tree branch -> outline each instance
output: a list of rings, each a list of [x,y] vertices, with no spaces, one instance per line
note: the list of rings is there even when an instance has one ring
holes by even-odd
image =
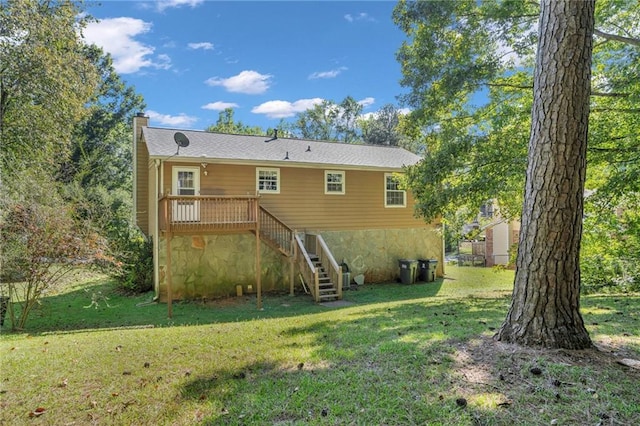
[[[613,34],[606,33],[598,29],[594,29],[594,34],[607,40],[613,40],[632,45],[640,47],[640,39],[633,38],[621,36]]]
[[[628,113],[635,114],[640,113],[640,108],[631,108],[627,109],[623,108],[594,108],[589,111],[593,113],[610,112]]]
[[[508,87],[518,89],[527,89],[525,90],[533,89],[533,85],[519,85],[504,83],[488,83],[486,84],[490,87]]]
[[[591,96],[606,97],[628,97],[631,95],[628,93],[620,93],[600,92],[593,92],[592,90],[591,95]]]

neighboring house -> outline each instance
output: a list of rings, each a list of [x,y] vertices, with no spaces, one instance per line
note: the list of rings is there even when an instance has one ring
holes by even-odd
[[[520,229],[520,223],[517,219],[509,221],[501,216],[499,208],[495,201],[484,204],[474,222],[463,225],[463,233],[475,232],[478,238],[474,241],[463,242],[461,246],[467,245],[467,251],[471,251],[471,255],[460,255],[459,259],[460,263],[465,262],[469,262],[474,265],[478,264],[479,259],[484,266],[490,267],[496,265],[508,265],[512,248],[518,244]]]
[[[520,222],[516,220],[509,221],[502,219],[498,220],[486,226],[484,230],[485,236],[485,266],[490,267],[496,265],[508,265],[510,257],[511,250],[513,246],[518,244],[520,229]]]
[[[340,298],[342,294],[342,262],[346,263],[352,275],[363,274],[367,283],[395,280],[399,273],[398,259],[435,258],[439,260],[437,274],[443,275],[443,243],[438,224],[428,224],[414,216],[413,196],[399,188],[395,173],[401,173],[404,166],[419,162],[419,157],[401,148],[257,136],[237,135],[148,127],[148,118],[139,113],[134,119],[134,200],[136,225],[154,242],[154,287],[159,300],[210,298],[257,291],[259,305],[261,290],[290,290],[304,282],[316,301]]]

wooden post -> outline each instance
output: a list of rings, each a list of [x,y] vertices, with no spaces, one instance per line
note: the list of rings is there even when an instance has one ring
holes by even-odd
[[[262,297],[261,274],[261,255],[260,232],[259,207],[259,200],[257,197],[255,200],[255,207],[256,229],[256,275],[257,297],[257,309],[260,310],[262,309]]]
[[[295,239],[296,231],[293,229],[291,239],[291,248],[289,258],[289,265],[290,271],[289,269],[290,295],[293,296],[294,294],[294,288],[295,260],[297,252],[297,247]]]
[[[167,272],[166,271],[167,293],[167,298],[168,318],[172,318],[172,284],[171,253],[171,240],[172,236],[171,232],[167,232],[166,236],[167,252],[167,259],[166,257],[167,264],[166,268]]]

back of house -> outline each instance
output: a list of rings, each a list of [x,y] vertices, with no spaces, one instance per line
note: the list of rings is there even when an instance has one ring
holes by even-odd
[[[148,118],[140,114],[134,120],[134,200],[136,225],[154,240],[154,275],[156,294],[165,301],[169,290],[174,299],[212,298],[255,291],[258,283],[265,291],[293,289],[294,285],[313,286],[314,276],[308,271],[316,270],[316,279],[338,263],[340,272],[350,271],[350,276],[363,275],[367,282],[391,281],[398,278],[398,259],[438,258],[438,276],[443,272],[443,247],[439,224],[425,222],[414,215],[414,201],[411,193],[401,188],[397,179],[405,167],[420,161],[418,156],[399,147],[363,145],[273,137],[238,135],[149,127]]]

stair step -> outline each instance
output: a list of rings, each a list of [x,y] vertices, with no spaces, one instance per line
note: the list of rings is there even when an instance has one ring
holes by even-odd
[[[319,296],[320,302],[325,301],[332,301],[337,299],[337,295],[330,295],[326,296]]]

